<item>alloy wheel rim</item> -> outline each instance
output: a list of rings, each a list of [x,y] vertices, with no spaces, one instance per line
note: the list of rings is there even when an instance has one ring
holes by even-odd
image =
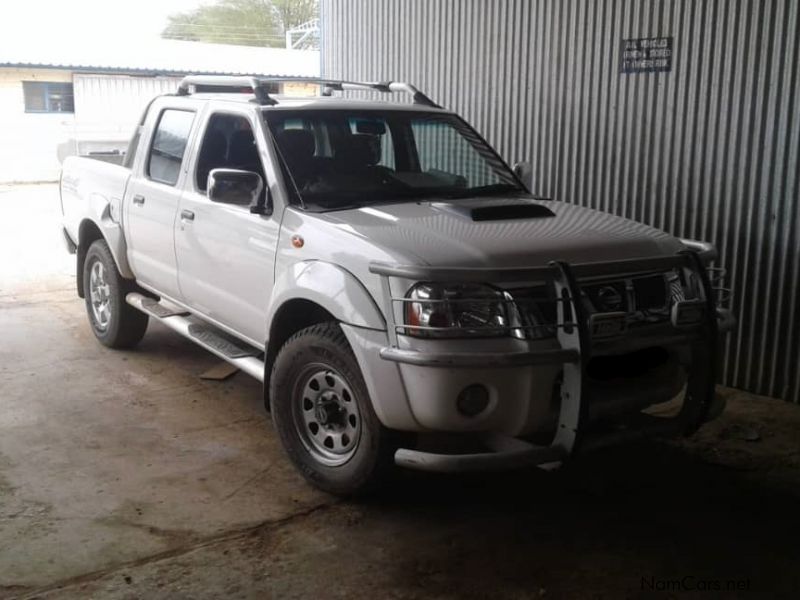
[[[110,298],[110,287],[106,280],[106,272],[103,264],[99,261],[95,261],[91,266],[89,282],[89,290],[91,307],[96,327],[101,331],[107,330],[111,319]]]
[[[355,454],[360,440],[361,430],[361,416],[356,399],[348,383],[340,373],[326,365],[309,365],[299,379],[293,404],[294,420],[295,429],[306,450],[319,462],[328,466],[339,466],[347,462]]]

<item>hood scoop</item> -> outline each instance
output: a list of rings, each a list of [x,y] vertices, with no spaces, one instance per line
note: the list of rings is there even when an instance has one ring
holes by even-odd
[[[533,203],[514,203],[504,204],[497,202],[475,206],[453,203],[437,203],[433,205],[438,209],[452,213],[476,222],[543,218],[554,217],[555,213],[544,205]]]

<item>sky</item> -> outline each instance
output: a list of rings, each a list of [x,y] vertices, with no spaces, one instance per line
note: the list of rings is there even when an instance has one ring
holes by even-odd
[[[211,0],[0,0],[0,35],[8,43],[21,36],[28,38],[32,36],[53,43],[68,42],[78,37],[85,41],[96,39],[108,43],[131,43],[138,39],[157,37],[166,25],[168,14],[190,10]]]

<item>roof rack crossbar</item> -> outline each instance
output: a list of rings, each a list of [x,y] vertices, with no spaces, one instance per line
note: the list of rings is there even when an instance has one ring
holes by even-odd
[[[267,82],[257,77],[245,76],[193,76],[185,76],[178,88],[178,95],[181,96],[191,95],[193,87],[195,89],[204,87],[211,88],[216,92],[225,90],[226,92],[229,87],[231,92],[241,92],[243,88],[248,88],[252,89],[258,103],[262,105],[272,105],[277,104],[276,100],[270,96],[266,84]]]
[[[360,82],[344,80],[336,80],[321,78],[295,77],[257,77],[258,81],[265,83],[274,83],[293,82],[315,84],[332,91],[373,91],[385,93],[406,93],[412,96],[414,103],[437,108],[442,107],[410,83],[389,81],[381,82]]]
[[[187,76],[181,82],[178,89],[178,95],[190,95],[192,88],[205,87],[210,87],[216,90],[230,88],[234,91],[239,91],[243,88],[251,88],[254,93],[259,104],[266,105],[274,105],[278,102],[269,95],[267,84],[291,82],[315,84],[323,87],[323,95],[330,95],[331,91],[344,91],[348,90],[373,91],[384,93],[405,93],[411,95],[414,103],[435,108],[442,108],[413,85],[403,82],[360,82],[301,77],[209,76]]]

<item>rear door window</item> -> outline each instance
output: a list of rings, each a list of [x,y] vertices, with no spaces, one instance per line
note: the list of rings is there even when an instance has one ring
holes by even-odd
[[[148,159],[146,173],[149,178],[158,182],[173,186],[177,183],[192,125],[194,118],[194,112],[168,109],[162,112],[156,128]]]

